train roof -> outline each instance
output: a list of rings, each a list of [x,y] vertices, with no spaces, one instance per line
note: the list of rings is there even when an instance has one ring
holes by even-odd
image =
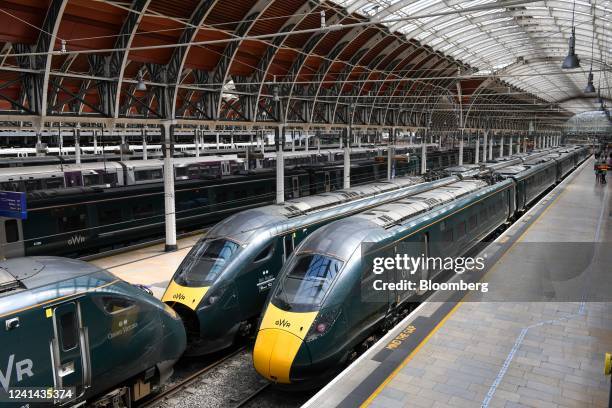
[[[60,281],[94,273],[100,271],[98,267],[82,261],[72,259],[57,257],[26,257],[22,258],[16,258],[0,261],[0,297],[4,294],[8,294],[17,289],[31,289],[43,286]]]
[[[392,203],[386,204],[356,215],[355,218],[365,219],[384,228],[388,228],[416,215],[426,212],[436,207],[450,202],[489,185],[485,181],[479,180],[462,180],[446,186],[441,187],[399,200]]]
[[[230,216],[213,227],[206,236],[210,238],[225,237],[241,243],[248,242],[253,234],[258,231],[261,227],[281,224],[294,217],[311,214],[315,212],[325,210],[337,205],[377,195],[384,192],[395,190],[424,182],[422,177],[403,177],[389,181],[372,183],[347,189],[289,200],[281,204],[275,204],[247,210]]]

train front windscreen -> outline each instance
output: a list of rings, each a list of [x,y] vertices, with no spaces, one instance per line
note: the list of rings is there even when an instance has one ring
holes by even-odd
[[[241,248],[239,244],[233,241],[226,239],[205,239],[198,243],[194,251],[191,251],[178,269],[175,280],[180,285],[190,287],[194,287],[209,286],[218,278],[225,268],[237,254]]]
[[[276,306],[284,310],[301,311],[312,311],[317,310],[324,298],[336,276],[343,266],[343,262],[337,259],[328,256],[317,254],[303,254],[294,258],[288,269],[288,272],[281,277],[279,281],[272,299],[272,303]]]

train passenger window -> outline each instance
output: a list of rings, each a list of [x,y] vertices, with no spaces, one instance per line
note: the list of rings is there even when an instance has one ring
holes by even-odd
[[[288,236],[283,237],[284,245],[284,256],[285,260],[289,258],[294,249],[294,244],[293,235],[286,235]]]
[[[87,225],[86,220],[86,214],[82,213],[78,213],[75,209],[65,209],[61,210],[56,210],[54,215],[58,216],[58,231],[61,233],[68,232],[85,229]]]
[[[6,241],[7,243],[11,243],[19,241],[19,234],[18,223],[16,219],[10,219],[5,221],[5,235]]]
[[[103,178],[101,174],[91,174],[87,175],[83,175],[83,180],[84,186],[92,186],[105,184],[103,182]]]
[[[117,223],[121,221],[121,208],[110,208],[108,209],[102,209],[99,215],[99,225],[104,225]]]
[[[46,189],[50,189],[63,188],[64,184],[63,179],[59,178],[48,178],[44,180]]]
[[[488,213],[486,205],[481,207],[480,216],[482,221],[486,220],[488,217]]]
[[[457,233],[457,238],[459,239],[466,235],[466,222],[464,221],[462,221],[458,223],[456,227]]]
[[[27,180],[25,181],[26,191],[29,192],[33,191],[42,190],[43,189],[43,185],[42,180],[38,179],[34,179],[32,180]]]
[[[152,203],[142,203],[138,204],[132,208],[133,216],[136,219],[147,218],[156,215],[155,211],[153,207]]]
[[[104,184],[111,184],[109,185],[114,186],[116,185],[118,181],[117,174],[115,173],[105,173],[104,175],[103,173],[103,178]]]
[[[471,216],[470,217],[468,220],[468,227],[467,225],[468,231],[470,231],[474,230],[477,226],[478,222],[477,221],[477,215],[475,214]]]
[[[77,346],[78,342],[78,329],[76,317],[76,313],[72,310],[61,315],[59,319],[59,329],[62,347],[63,350],[66,351],[73,349]]]
[[[270,258],[270,257],[273,253],[274,247],[274,243],[275,242],[271,243],[266,247],[255,257],[254,262],[260,262],[266,259]]]
[[[117,297],[102,297],[102,304],[106,312],[110,314],[114,314],[122,312],[134,306],[135,302],[131,300],[123,298]]]
[[[442,242],[452,242],[454,239],[453,235],[453,231],[452,229],[448,229],[442,232]]]

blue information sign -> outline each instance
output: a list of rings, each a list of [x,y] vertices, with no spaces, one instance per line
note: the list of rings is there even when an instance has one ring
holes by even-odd
[[[24,192],[0,191],[0,216],[4,217],[20,219],[27,219],[26,196]]]

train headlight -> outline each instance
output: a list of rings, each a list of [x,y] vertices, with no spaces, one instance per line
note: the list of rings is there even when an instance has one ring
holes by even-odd
[[[211,293],[206,297],[204,304],[206,306],[211,306],[216,304],[225,296],[227,291],[231,288],[231,285],[225,285],[212,289]],[[235,296],[231,293],[232,298]],[[226,306],[228,303],[226,301]]]
[[[331,328],[340,316],[341,312],[341,306],[338,306],[327,309],[321,311],[317,316],[311,326],[305,340],[307,342],[313,341],[319,338],[328,333]]]

